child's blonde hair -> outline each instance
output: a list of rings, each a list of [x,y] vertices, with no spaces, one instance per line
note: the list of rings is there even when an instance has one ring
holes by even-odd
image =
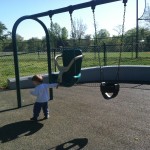
[[[41,83],[43,82],[43,77],[40,75],[35,75],[32,77],[32,81],[35,81]]]

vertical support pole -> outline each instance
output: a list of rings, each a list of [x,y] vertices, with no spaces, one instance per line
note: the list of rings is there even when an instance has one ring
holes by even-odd
[[[52,75],[51,62],[51,57],[50,44],[48,42],[50,41],[48,40],[49,38],[48,36],[46,39],[47,43],[46,41],[47,45],[47,53],[48,67],[48,71],[49,83],[52,83]],[[53,98],[53,90],[51,87],[50,92],[50,100],[54,99]]]
[[[54,48],[53,51],[54,58],[55,60],[56,52],[56,48]],[[56,73],[57,70],[55,62],[54,65],[54,70]]]
[[[17,98],[18,108],[21,108],[22,106],[21,98],[20,83],[19,69],[18,58],[17,50],[18,52],[17,47],[16,35],[16,31],[18,24],[19,20],[18,22],[17,20],[13,27],[12,33],[12,37],[13,49],[14,58],[15,72],[16,86]]]
[[[138,13],[138,0],[136,0],[136,50],[135,48],[136,52],[136,58],[138,58],[139,44],[139,24],[138,20],[139,22]]]
[[[104,65],[105,67],[107,65],[106,58],[107,60],[106,55],[106,44],[105,43],[103,44],[104,48]]]
[[[45,28],[46,36],[46,40],[47,54],[48,67],[48,71],[49,83],[52,83],[52,74],[51,61],[51,53],[50,42],[50,38],[49,33],[46,27]],[[53,98],[53,90],[51,87],[50,92],[50,100],[54,99]]]
[[[134,46],[134,37],[132,35],[132,53],[131,51],[132,55],[131,58],[133,59]]]

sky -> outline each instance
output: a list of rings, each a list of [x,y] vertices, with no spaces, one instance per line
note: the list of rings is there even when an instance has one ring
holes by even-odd
[[[0,21],[4,24],[5,24],[9,31],[12,31],[13,26],[16,20],[21,17],[26,15],[30,15],[55,9],[65,7],[71,5],[82,3],[86,2],[91,0],[21,0],[1,0],[0,5],[1,3],[0,16]],[[98,24],[98,30],[102,29],[106,29],[110,32],[111,36],[117,34],[117,32],[113,30],[117,26],[122,24],[123,16],[123,4],[121,0],[119,1],[110,3],[97,6],[95,11],[97,26]],[[39,24],[34,21],[30,20],[24,20],[19,26],[17,32],[17,34],[21,35],[24,39],[28,39],[32,37],[36,37],[41,38],[45,35],[43,30]],[[73,18],[76,19],[83,20],[84,24],[86,24],[87,27],[86,34],[89,34],[93,35],[94,33],[93,20],[91,8],[84,8],[86,9],[77,10],[73,12]],[[136,0],[128,0],[125,27],[125,31],[135,27],[136,25]],[[57,14],[53,16],[53,21],[58,23],[61,27],[65,27],[70,31],[71,26],[70,23],[69,13],[68,12],[60,14]],[[139,18],[143,13],[145,4],[145,0],[139,0]],[[50,21],[48,17],[42,17],[41,20],[45,23],[48,28],[50,27]]]

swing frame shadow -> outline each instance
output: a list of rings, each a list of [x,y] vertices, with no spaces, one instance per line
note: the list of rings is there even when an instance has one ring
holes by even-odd
[[[16,87],[18,108],[21,108],[22,106],[21,96],[20,83],[19,67],[18,56],[17,51],[18,53],[17,44],[17,40],[16,35],[17,29],[20,23],[25,20],[29,19],[33,20],[37,22],[41,25],[45,32],[46,36],[47,55],[48,69],[48,75],[50,84],[52,82],[51,77],[52,72],[51,59],[51,52],[50,48],[51,48],[49,41],[50,41],[50,37],[48,31],[48,30],[45,24],[40,20],[38,18],[47,16],[51,17],[56,14],[67,12],[71,12],[71,13],[75,10],[81,9],[89,7],[95,7],[95,6],[109,3],[118,1],[122,1],[122,0],[100,0],[98,1],[92,1],[70,6],[58,9],[53,10],[49,10],[49,11],[36,14],[24,16],[18,19],[15,23],[12,30],[12,37],[13,49],[14,59],[15,71]],[[51,99],[53,99],[53,91],[51,88],[50,91]],[[127,2],[127,0],[123,0],[123,2],[125,5]]]
[[[15,110],[19,108],[17,107],[8,109],[2,110],[0,110],[0,113],[2,113]],[[34,105],[34,103],[30,103],[32,104],[29,104],[22,106],[22,108]]]

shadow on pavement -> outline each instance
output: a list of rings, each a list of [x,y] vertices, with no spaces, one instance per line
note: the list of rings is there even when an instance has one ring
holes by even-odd
[[[7,112],[7,111],[11,111],[19,109],[18,107],[14,107],[16,108],[4,109],[6,110],[0,110],[0,113]],[[21,107],[21,108],[26,107],[33,105],[35,104],[33,103],[31,104],[25,105]]]
[[[43,127],[43,124],[39,123],[40,122],[26,121],[19,121],[21,122],[17,122],[6,125],[0,128],[0,141],[3,143],[11,141],[17,139],[15,138],[20,138],[22,136],[29,136],[35,133]]]
[[[80,150],[84,148],[88,143],[88,139],[86,138],[80,138],[76,139],[69,141],[57,146],[50,149],[49,150],[55,149],[56,150],[72,150],[73,148],[77,150]]]

